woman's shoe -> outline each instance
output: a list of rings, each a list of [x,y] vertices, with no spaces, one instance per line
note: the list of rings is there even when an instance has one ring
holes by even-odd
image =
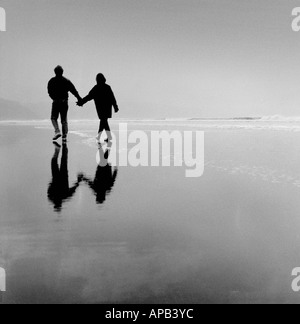
[[[62,135],[60,133],[56,133],[54,137],[53,136],[53,141],[57,141]]]

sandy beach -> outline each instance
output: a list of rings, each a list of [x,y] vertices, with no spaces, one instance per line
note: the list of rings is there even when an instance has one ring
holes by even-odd
[[[3,296],[3,303],[171,303],[177,304],[194,303],[300,303],[300,295],[292,291],[292,270],[300,265],[300,220],[299,216],[300,200],[300,133],[298,123],[255,122],[175,121],[166,122],[130,121],[128,129],[153,130],[205,130],[205,171],[203,177],[191,179],[185,177],[183,168],[119,167],[97,173],[96,153],[98,149],[95,139],[96,123],[71,122],[71,132],[67,148],[58,149],[51,143],[52,129],[47,123],[1,123],[0,128],[0,205],[0,266],[7,271],[7,291]],[[54,156],[59,166],[62,161],[71,191],[60,202],[48,192],[55,184],[53,177],[53,160]],[[113,132],[118,133],[118,122],[113,122]],[[113,181],[107,179],[109,172],[115,176]]]

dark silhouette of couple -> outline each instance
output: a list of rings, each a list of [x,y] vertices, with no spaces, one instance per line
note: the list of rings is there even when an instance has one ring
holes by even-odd
[[[107,196],[111,193],[116,181],[118,173],[117,167],[113,170],[112,166],[108,163],[112,143],[108,143],[106,150],[103,145],[99,144],[98,148],[100,159],[99,165],[98,165],[94,179],[88,177],[83,173],[78,173],[77,180],[70,188],[69,182],[68,163],[68,148],[66,143],[61,147],[58,143],[54,143],[55,150],[51,161],[52,179],[48,188],[48,199],[51,204],[53,204],[55,212],[60,213],[62,210],[64,204],[72,199],[80,185],[83,183],[87,184],[94,194],[96,198],[96,203],[100,205],[105,203]],[[60,154],[61,148],[62,148],[61,164],[59,168],[59,165],[58,159]]]
[[[100,123],[98,134],[96,138],[98,142],[100,142],[101,136],[104,131],[106,131],[107,137],[107,142],[112,141],[111,131],[109,126],[108,119],[112,118],[112,108],[114,108],[116,114],[119,110],[118,105],[114,94],[110,86],[106,83],[106,79],[102,73],[98,74],[96,78],[96,85],[86,97],[82,98],[71,81],[67,79],[63,76],[64,72],[63,68],[61,66],[57,66],[54,71],[56,76],[49,81],[48,86],[48,92],[50,97],[53,101],[51,119],[55,132],[53,139],[55,141],[62,137],[64,143],[67,143],[68,127],[68,111],[69,107],[68,102],[70,91],[78,100],[77,105],[83,107],[88,102],[94,100]],[[62,129],[62,135],[58,123],[59,115],[61,119]]]

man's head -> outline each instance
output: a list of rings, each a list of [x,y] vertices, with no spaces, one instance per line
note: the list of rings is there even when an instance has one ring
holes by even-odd
[[[96,78],[97,84],[104,84],[106,83],[106,79],[102,73],[99,73]]]
[[[56,76],[61,77],[63,76],[64,71],[62,67],[61,66],[57,66],[54,70],[54,71],[56,75]]]

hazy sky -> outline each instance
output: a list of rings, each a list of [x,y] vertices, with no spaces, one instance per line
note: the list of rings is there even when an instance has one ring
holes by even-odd
[[[7,12],[7,32],[0,32],[0,97],[26,103],[50,102],[45,89],[56,65],[60,64],[64,66],[67,77],[71,79],[84,96],[94,84],[96,73],[103,72],[116,93],[123,117],[141,116],[166,117],[218,117],[274,115],[300,115],[300,34],[292,31],[292,9],[300,5],[298,0],[1,0],[0,4]]]

